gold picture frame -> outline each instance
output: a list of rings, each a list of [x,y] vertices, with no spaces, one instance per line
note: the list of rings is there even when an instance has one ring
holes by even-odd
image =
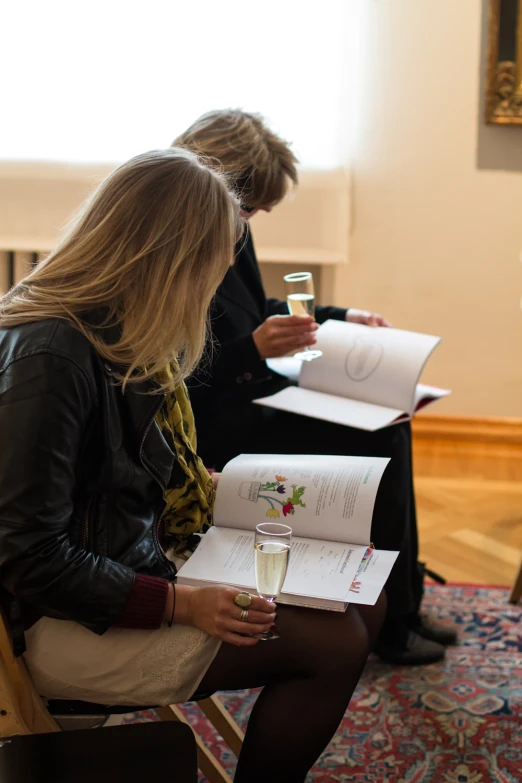
[[[490,0],[488,28],[488,58],[486,88],[486,104],[485,119],[488,124],[522,125],[522,0]]]

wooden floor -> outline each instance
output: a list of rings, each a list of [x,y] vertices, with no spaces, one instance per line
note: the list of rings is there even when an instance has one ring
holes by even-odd
[[[490,444],[457,444],[445,441],[416,440],[414,449],[421,557],[430,567],[450,581],[511,586],[519,570],[522,558],[522,447]]]

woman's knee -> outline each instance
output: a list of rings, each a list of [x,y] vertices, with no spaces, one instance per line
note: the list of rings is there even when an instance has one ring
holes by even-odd
[[[377,633],[382,626],[387,613],[388,603],[386,592],[383,588],[374,606],[369,607],[365,607],[368,613],[371,617],[372,627],[377,629]]]
[[[310,610],[315,617],[315,622],[307,622],[309,643],[307,653],[307,658],[315,673],[330,676],[341,675],[345,672],[353,672],[354,665],[358,667],[363,665],[370,651],[370,640],[367,628],[360,615],[353,607],[349,606],[345,613],[327,612],[316,610]]]
[[[211,685],[213,689],[240,687],[254,687],[287,678],[339,678],[349,680],[353,679],[353,673],[361,669],[370,651],[370,637],[365,623],[355,608],[351,606],[343,613],[284,606],[279,606],[275,628],[281,637],[275,642],[260,642],[254,647],[240,650],[223,645],[214,664],[210,667],[203,684],[205,688]]]
[[[387,596],[383,589],[374,606],[356,606],[357,610],[366,626],[369,638],[370,646],[372,649],[376,642],[384,622],[387,611]]]

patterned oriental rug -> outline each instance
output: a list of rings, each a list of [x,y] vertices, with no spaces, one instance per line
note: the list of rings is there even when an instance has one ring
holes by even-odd
[[[374,657],[370,659],[350,707],[335,737],[307,779],[309,783],[500,783],[520,783],[522,779],[522,606],[515,607],[508,604],[508,589],[502,588],[452,585],[427,587],[424,606],[431,615],[458,628],[461,645],[449,649],[444,663],[412,668],[386,665]],[[183,708],[192,725],[231,774],[234,770],[235,759],[196,706],[188,703]],[[256,696],[256,691],[220,692],[220,697],[243,729]],[[155,720],[154,712],[126,715],[125,722]]]

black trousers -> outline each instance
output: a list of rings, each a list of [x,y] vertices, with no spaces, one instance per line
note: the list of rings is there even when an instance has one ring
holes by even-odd
[[[214,420],[196,420],[198,439],[198,452],[207,466],[220,471],[230,459],[241,453],[293,453],[391,457],[390,462],[383,475],[377,495],[372,522],[372,541],[377,548],[400,551],[387,583],[388,611],[384,631],[385,636],[395,636],[418,609],[422,598],[422,580],[419,576],[417,523],[413,482],[411,430],[409,421],[372,433],[249,403],[242,406],[222,410]]]

